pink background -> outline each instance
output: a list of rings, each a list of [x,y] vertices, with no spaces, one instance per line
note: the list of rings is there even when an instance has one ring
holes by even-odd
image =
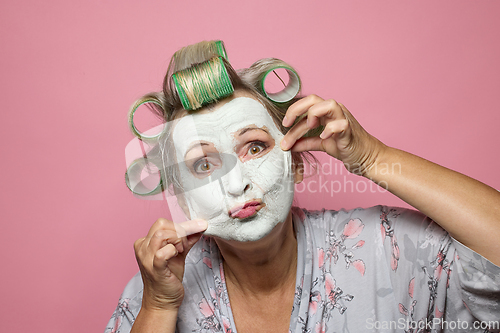
[[[496,0],[340,1],[214,1],[112,1],[108,0],[68,1],[9,1],[0,3],[0,70],[2,139],[1,143],[2,175],[0,250],[2,271],[0,277],[0,325],[2,332],[26,331],[47,332],[103,332],[125,284],[137,270],[132,245],[135,239],[143,236],[158,217],[169,215],[163,203],[138,200],[129,193],[124,183],[125,160],[124,147],[132,138],[125,124],[128,106],[141,94],[159,89],[171,54],[182,46],[202,40],[221,39],[225,41],[231,61],[236,68],[246,67],[259,58],[271,56],[281,58],[293,65],[301,75],[305,94],[313,93],[343,102],[367,130],[385,143],[411,152],[476,178],[498,189],[500,185],[498,146],[500,67],[500,2]],[[338,180],[343,187],[341,193],[303,193],[298,196],[299,205],[311,208],[349,208],[379,204],[403,205],[398,199],[360,185],[351,192],[349,181],[358,186],[359,178],[349,178],[339,170],[328,178],[329,183]]]

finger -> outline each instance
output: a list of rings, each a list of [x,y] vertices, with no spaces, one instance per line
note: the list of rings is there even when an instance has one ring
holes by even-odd
[[[298,107],[310,106],[307,112],[306,126],[304,127],[302,120],[293,126],[281,142],[281,146],[283,150],[289,150],[302,136],[306,134],[308,130],[318,127],[320,124],[325,125],[332,120],[338,120],[345,119],[345,117],[342,106],[333,99],[327,100],[323,100],[313,94],[312,98],[306,97],[307,101]],[[331,137],[334,132],[330,130],[331,131],[324,132],[324,138]],[[297,109],[292,109],[290,113],[295,114]],[[311,105],[309,104],[315,102],[316,104]],[[343,127],[342,123],[338,126]],[[335,126],[332,129],[337,130]],[[291,108],[296,105],[294,104]]]
[[[307,113],[308,123],[309,128],[315,128],[320,125],[320,119],[323,118],[321,122],[322,125],[325,125],[328,120],[343,119],[345,118],[343,111],[340,105],[335,100],[331,99],[316,104],[310,107]]]
[[[290,149],[295,143],[298,140],[306,134],[310,129],[308,126],[307,121],[306,119],[302,119],[290,129],[280,142],[281,149],[286,151]]]
[[[296,141],[292,148],[291,149],[292,152],[296,152],[298,153],[308,151],[324,151],[324,149],[322,145],[322,139],[318,137],[311,137],[307,138],[302,138]]]
[[[171,259],[179,254],[178,250],[176,248],[173,244],[168,244],[155,252],[153,263],[153,266],[156,271],[160,273],[165,273],[168,277],[170,274],[170,270],[168,269],[167,262]]]
[[[330,138],[333,134],[337,134],[340,139],[345,133],[349,127],[349,123],[347,119],[343,119],[335,120],[328,122],[319,137],[324,140]]]
[[[207,220],[198,219],[194,219],[196,220],[191,220],[178,223],[175,224],[177,235],[179,237],[182,239],[183,247],[183,251],[179,251],[185,256],[196,242],[201,238],[202,232],[206,230],[208,226]]]
[[[175,229],[179,238],[184,237],[186,237],[193,234],[200,233],[206,230],[208,226],[208,224],[206,220],[198,219],[194,219],[196,220],[190,220],[174,224]]]
[[[177,232],[174,230],[165,230],[161,229],[156,231],[154,235],[151,238],[149,242],[147,251],[151,254],[155,254],[159,249],[171,244],[176,247],[178,252],[183,252],[184,249],[182,239],[177,236]]]
[[[146,238],[141,238],[137,240],[134,243],[134,250],[136,254],[138,254],[143,243],[144,243],[145,239]]]
[[[298,117],[307,112],[308,109],[315,104],[323,101],[323,99],[316,95],[310,95],[304,98],[303,98],[291,105],[288,109],[282,122],[283,126],[288,127],[292,126],[296,119]]]
[[[361,127],[355,118],[351,113],[343,104],[339,103],[339,105],[341,108],[345,118],[349,121],[349,127],[352,128],[356,128]]]
[[[147,234],[146,239],[150,238],[154,235],[156,231],[163,229],[164,230],[175,230],[174,223],[171,221],[167,219],[163,218],[159,218],[151,227]]]

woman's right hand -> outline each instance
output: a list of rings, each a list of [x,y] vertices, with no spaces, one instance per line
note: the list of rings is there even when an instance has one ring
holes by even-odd
[[[184,290],[182,284],[185,260],[187,254],[192,247],[201,237],[201,233],[207,229],[207,222],[203,220],[192,220],[179,223],[175,223],[169,220],[160,218],[153,224],[145,238],[138,239],[134,244],[135,253],[141,273],[144,286],[142,308],[146,310],[177,310],[181,304],[184,296]]]

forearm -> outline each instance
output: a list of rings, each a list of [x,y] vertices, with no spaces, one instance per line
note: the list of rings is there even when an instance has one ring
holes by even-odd
[[[406,152],[392,148],[386,148],[377,158],[376,163],[365,175],[372,180],[431,218],[449,232],[454,238],[499,266],[500,263],[500,202],[500,193],[494,189],[478,181],[454,171],[448,169]]]
[[[136,319],[132,328],[131,333],[174,333],[176,328],[176,324],[178,311],[162,310],[149,310],[141,309]]]

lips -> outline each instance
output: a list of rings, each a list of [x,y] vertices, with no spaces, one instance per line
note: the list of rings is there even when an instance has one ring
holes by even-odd
[[[234,206],[229,212],[229,216],[235,218],[244,219],[252,216],[256,214],[259,210],[265,206],[265,204],[263,204],[261,200],[253,200],[240,205]]]

